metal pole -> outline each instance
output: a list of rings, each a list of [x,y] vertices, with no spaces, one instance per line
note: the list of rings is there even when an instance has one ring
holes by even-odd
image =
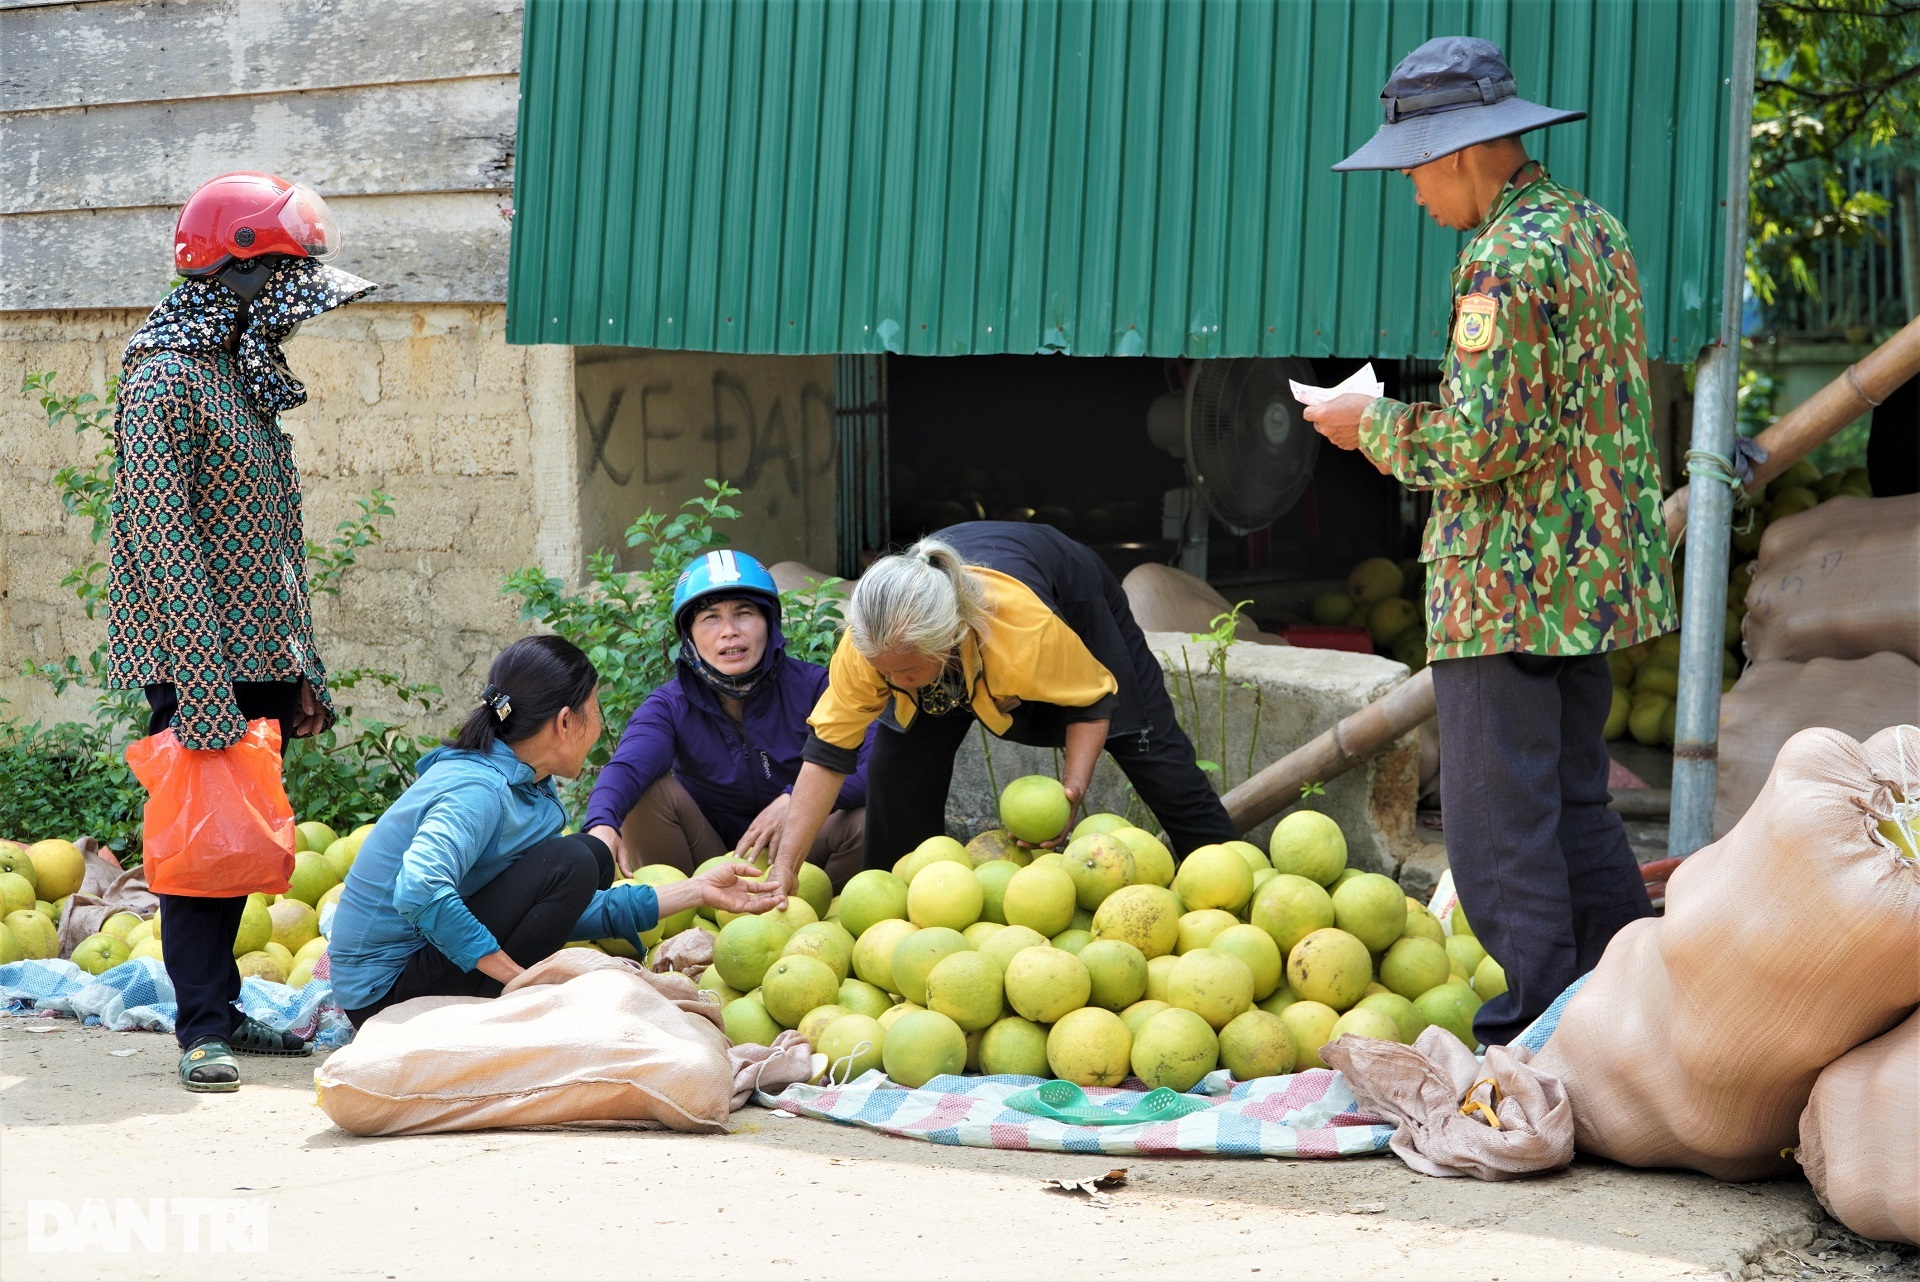
[[[1704,351],[1696,369],[1692,446],[1689,453],[1691,479],[1707,483],[1690,485],[1690,509],[1686,541],[1686,569],[1669,843],[1670,856],[1686,856],[1711,841],[1717,772],[1717,740],[1731,522],[1735,496],[1732,485],[1710,479],[1723,473],[1733,481],[1731,462],[1735,437],[1748,198],[1749,151],[1757,37],[1755,0],[1733,0],[1734,14],[1724,218],[1721,317],[1719,341]]]

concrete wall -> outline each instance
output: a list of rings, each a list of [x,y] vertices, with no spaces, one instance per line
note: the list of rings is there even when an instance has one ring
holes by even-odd
[[[315,600],[316,625],[324,659],[331,671],[368,664],[443,686],[461,702],[482,683],[486,664],[497,647],[526,630],[499,588],[505,572],[530,563],[568,574],[580,563],[577,465],[569,350],[505,346],[500,305],[416,306],[361,303],[319,319],[288,346],[289,363],[308,386],[310,401],[283,417],[303,475],[307,534],[322,540],[354,510],[355,499],[378,489],[393,496],[381,543],[364,550],[339,595]],[[91,545],[81,522],[62,513],[51,482],[55,470],[92,454],[68,429],[49,430],[37,405],[13,392],[27,371],[56,369],[61,387],[100,393],[142,311],[0,314],[0,467],[8,478],[0,514],[0,691],[13,715],[78,715],[86,704],[78,695],[57,703],[44,683],[18,676],[20,662],[86,654],[102,638],[102,623],[86,619],[60,578],[74,565],[105,554]],[[400,708],[376,696],[355,699],[355,706],[390,719]]]
[[[1332,651],[1236,642],[1228,652],[1226,785],[1236,785],[1246,778],[1250,743],[1255,770],[1285,755],[1406,679],[1407,668],[1390,660]],[[1395,876],[1421,845],[1414,831],[1419,755],[1417,736],[1410,735],[1366,764],[1326,784],[1325,793],[1302,804],[1334,817],[1348,840],[1350,866]],[[949,832],[962,840],[997,823],[996,788],[1023,774],[1058,775],[1053,752],[990,739],[991,771],[981,736],[974,735],[959,756],[948,804]],[[1206,670],[1207,653],[1183,633],[1147,633],[1148,642],[1168,670],[1168,690],[1202,760],[1220,758],[1219,676]],[[1123,775],[1110,757],[1101,758],[1086,810],[1130,814],[1138,822],[1150,818],[1144,806],[1131,798]],[[1255,828],[1250,838],[1264,844],[1275,820]]]
[[[831,567],[836,559],[836,468],[832,357],[762,357],[617,348],[576,348],[576,400],[583,457],[583,539],[588,549],[605,546],[622,554],[624,565],[634,561],[625,545],[625,529],[642,512],[670,512],[700,489],[707,476],[725,480],[743,492],[733,503],[744,515],[727,527],[734,544],[770,563],[788,559]]]

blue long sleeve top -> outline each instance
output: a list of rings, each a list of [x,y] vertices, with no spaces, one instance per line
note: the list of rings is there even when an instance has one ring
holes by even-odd
[[[358,852],[333,918],[328,950],[335,998],[348,1011],[366,1006],[387,994],[414,953],[430,945],[467,971],[500,945],[464,903],[528,849],[559,834],[568,819],[551,779],[535,781],[534,771],[501,742],[484,753],[439,747],[421,758],[415,782],[378,821]],[[601,938],[649,930],[658,922],[657,901],[650,887],[624,886],[598,892],[572,933],[574,938]]]

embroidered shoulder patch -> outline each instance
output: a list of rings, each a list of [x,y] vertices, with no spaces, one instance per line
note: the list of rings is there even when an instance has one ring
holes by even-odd
[[[1491,344],[1494,331],[1494,320],[1498,313],[1498,304],[1490,295],[1476,292],[1467,295],[1458,302],[1454,340],[1455,346],[1462,352],[1478,352],[1486,350]]]

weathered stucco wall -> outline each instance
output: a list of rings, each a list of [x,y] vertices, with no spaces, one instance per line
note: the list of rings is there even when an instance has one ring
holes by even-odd
[[[309,388],[309,403],[283,417],[302,470],[308,537],[324,539],[364,495],[379,489],[393,496],[381,543],[364,550],[338,596],[315,601],[316,625],[324,661],[333,672],[365,664],[441,686],[460,704],[483,682],[486,663],[501,644],[526,630],[500,586],[508,570],[536,563],[563,575],[579,564],[578,476],[568,349],[505,345],[503,307],[385,305],[368,302],[351,306],[308,325],[288,347],[289,362]],[[78,714],[86,704],[77,695],[57,704],[45,684],[18,674],[22,660],[86,654],[102,638],[102,624],[87,620],[60,578],[74,565],[104,554],[89,543],[83,523],[62,513],[51,478],[61,466],[85,461],[93,449],[66,428],[49,429],[37,405],[15,391],[28,371],[57,370],[61,388],[101,391],[142,311],[0,313],[0,467],[6,472],[5,502],[0,504],[0,690],[10,713],[30,718]],[[390,720],[400,709],[370,691],[348,702]]]
[[[624,564],[634,564],[624,539],[627,526],[647,509],[667,513],[701,490],[704,477],[722,478],[743,492],[733,503],[743,514],[726,528],[733,544],[770,564],[787,559],[832,567],[837,548],[833,361],[827,357],[747,356],[618,348],[580,348],[575,355],[578,428],[582,453],[583,538],[588,549],[605,546],[620,553]]]

